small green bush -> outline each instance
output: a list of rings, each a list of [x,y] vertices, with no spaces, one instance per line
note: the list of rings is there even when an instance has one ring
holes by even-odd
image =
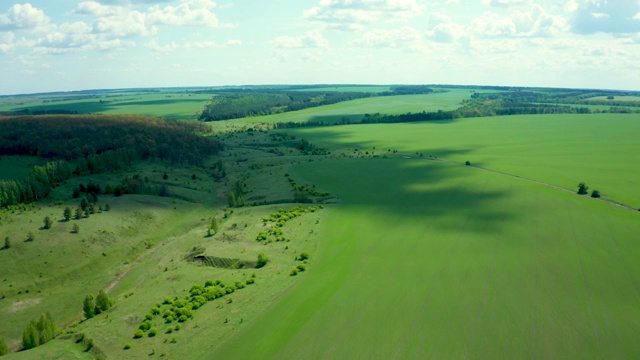
[[[598,191],[600,190],[593,190],[591,194],[591,197],[594,198],[600,198],[601,196],[600,192]]]
[[[174,331],[179,331],[181,329],[181,325],[180,324],[176,324],[174,328],[176,330]]]
[[[148,334],[149,337],[154,337],[157,333],[157,329],[155,328],[151,328]]]
[[[298,270],[297,268],[293,268],[290,273],[290,276],[296,276],[298,274]]]
[[[134,335],[134,339],[138,339],[143,337],[144,336],[144,332],[141,330],[137,330]]]
[[[139,327],[139,330],[146,332],[147,331],[151,328],[151,322],[149,320],[145,320]]]
[[[302,263],[300,263],[295,267],[301,272],[302,272],[306,270],[306,268],[305,264],[301,262]]]
[[[254,284],[255,282],[255,278],[250,278],[245,281],[247,285]]]
[[[303,261],[309,259],[309,257],[308,253],[304,252],[303,252],[298,256],[298,260]]]
[[[125,344],[123,348],[124,350],[128,350],[131,349],[131,345],[129,344]]]
[[[257,261],[256,268],[261,268],[265,266],[268,263],[269,259],[265,254],[261,253],[258,256]]]
[[[169,334],[173,332],[173,327],[169,326],[168,328],[167,326],[165,333]]]

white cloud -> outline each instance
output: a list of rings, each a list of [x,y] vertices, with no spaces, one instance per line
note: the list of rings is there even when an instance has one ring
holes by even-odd
[[[84,1],[79,3],[77,7],[74,11],[75,14],[84,15],[92,15],[103,16],[118,15],[122,9],[120,7],[110,6],[106,6],[99,3],[95,1]]]
[[[517,6],[529,4],[532,0],[482,0],[483,5],[495,6],[504,7]]]
[[[418,31],[411,27],[402,27],[402,28],[390,30],[375,30],[365,33],[362,37],[351,42],[350,44],[354,46],[363,47],[398,48],[401,48],[414,51],[419,50],[422,46],[423,42],[422,37]]]
[[[117,38],[136,36],[149,36],[157,34],[159,26],[202,26],[214,28],[221,27],[228,27],[229,25],[220,23],[213,10],[216,6],[215,2],[208,0],[182,0],[179,4],[162,6],[154,5],[145,9],[134,10],[131,6],[115,5],[105,5],[96,1],[84,1],[79,4],[74,13],[81,15],[95,16],[94,31]],[[163,1],[142,1],[146,3],[153,2],[158,3]]]
[[[640,32],[640,22],[637,14],[640,14],[640,2],[636,1],[622,0],[618,1],[600,0],[574,0],[575,4],[575,9],[573,13],[572,25],[573,31],[579,34],[588,34],[600,32],[616,34],[633,33]]]
[[[280,36],[269,42],[277,48],[285,49],[300,48],[324,48],[328,47],[329,43],[327,39],[323,37],[319,31],[309,31],[306,35],[290,36]]]
[[[27,3],[23,5],[19,4],[15,4],[9,8],[8,13],[0,15],[0,30],[34,29],[48,25],[50,20],[43,10],[33,7],[31,4]]]
[[[426,7],[416,0],[321,0],[318,5],[309,9],[304,12],[304,18],[323,23],[331,28],[342,30],[350,30],[361,29],[365,24],[369,24],[380,21],[405,21],[420,14]]]
[[[452,43],[464,39],[468,39],[468,29],[464,26],[453,22],[448,16],[438,13],[432,13],[429,20],[430,27],[432,26],[431,30],[426,31],[426,35],[434,41],[441,43]]]
[[[13,51],[15,46],[14,44],[14,40],[15,36],[12,32],[0,32],[0,54],[3,54],[8,53]]]
[[[171,42],[167,44],[163,45],[159,45],[156,41],[157,40],[153,40],[144,45],[152,50],[152,51],[160,53],[166,53],[175,51],[179,49],[181,47],[175,42]]]
[[[555,35],[567,30],[569,26],[566,20],[561,16],[557,15],[553,15],[545,11],[541,6],[536,4],[531,7],[528,11],[523,11],[517,10],[508,16],[502,16],[496,13],[487,11],[473,21],[471,27],[475,35],[490,37],[543,37]]]

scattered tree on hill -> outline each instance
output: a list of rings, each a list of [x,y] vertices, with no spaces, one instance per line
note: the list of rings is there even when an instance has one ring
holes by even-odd
[[[471,165],[470,161],[467,161],[466,160],[465,165],[470,166]]]
[[[49,216],[45,216],[44,221],[43,219],[44,225],[44,229],[50,229],[52,225],[52,221],[50,217]]]
[[[588,193],[588,189],[589,189],[585,182],[580,182],[578,186],[578,190],[577,194],[582,195],[584,195]]]
[[[168,174],[166,173],[164,173],[162,178],[164,179],[162,180],[167,180],[168,178]]]
[[[95,313],[96,315],[106,311],[107,310],[113,305],[113,303],[104,290],[100,290],[100,291],[96,299]]]
[[[64,217],[65,221],[69,221],[72,215],[72,211],[70,207],[65,207],[64,212]]]
[[[81,199],[80,206],[83,211],[85,211],[89,205],[89,203],[86,197],[84,197]]]
[[[85,218],[89,218],[91,213],[90,210],[90,209],[88,206],[84,211],[84,216]]]
[[[86,319],[90,319],[95,316],[96,305],[93,296],[89,294],[85,298],[83,302],[83,311]]]
[[[110,211],[110,205],[108,204],[106,204],[104,208],[104,211]]]
[[[0,337],[0,356],[6,355],[9,352],[7,344],[4,338],[2,337]]]
[[[54,320],[48,311],[47,313],[41,315],[38,321],[32,320],[24,331],[23,334],[23,345],[26,350],[34,348],[47,342],[55,337],[56,333],[56,326]]]
[[[35,237],[33,233],[31,232],[30,231],[27,235],[27,239],[24,241],[29,242],[30,242],[34,241]]]
[[[207,230],[208,236],[210,236],[217,233],[219,230],[219,223],[215,215],[212,218]]]
[[[79,233],[80,229],[79,225],[76,223],[75,222],[72,228],[71,232],[75,234]]]
[[[75,211],[74,218],[77,220],[81,219],[82,215],[83,212],[81,207],[79,206],[78,206]]]
[[[3,248],[5,249],[9,249],[11,246],[10,238],[8,236],[6,237],[5,238],[4,242],[4,246]]]
[[[601,196],[600,192],[598,191],[600,190],[593,190],[591,194],[591,197],[594,198],[600,198]]]

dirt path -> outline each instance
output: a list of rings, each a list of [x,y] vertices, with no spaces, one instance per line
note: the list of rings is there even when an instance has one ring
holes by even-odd
[[[508,173],[474,165],[467,165],[463,163],[441,158],[433,158],[429,157],[423,158],[417,158],[404,154],[399,154],[398,152],[397,156],[401,156],[403,158],[420,159],[443,162],[463,166],[471,167],[476,169],[501,175],[537,184],[574,194],[577,192],[573,189],[570,189],[553,184]],[[640,210],[625,204],[620,203],[615,201],[601,198],[591,198],[594,200],[603,202],[613,206],[636,212],[640,211]]]

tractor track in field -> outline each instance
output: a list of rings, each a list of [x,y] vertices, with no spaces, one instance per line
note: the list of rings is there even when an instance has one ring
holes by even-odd
[[[525,177],[501,171],[487,168],[475,165],[467,165],[463,163],[451,160],[440,158],[431,157],[421,158],[412,157],[411,155],[398,153],[397,156],[410,159],[422,159],[432,161],[436,161],[474,168],[480,170],[497,174],[504,176],[529,182],[545,186],[570,193],[576,194],[576,191],[571,189],[550,183]],[[599,201],[634,212],[640,212],[640,209],[612,200],[601,198],[591,198],[597,201]]]

